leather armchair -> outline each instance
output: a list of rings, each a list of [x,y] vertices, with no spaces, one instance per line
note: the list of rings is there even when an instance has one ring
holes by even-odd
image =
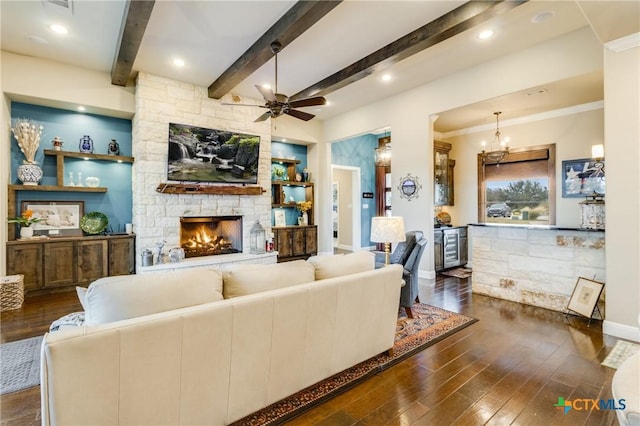
[[[404,307],[408,317],[413,318],[411,308],[415,302],[419,302],[418,291],[418,273],[420,261],[428,240],[424,236],[423,231],[410,231],[406,233],[406,240],[397,244],[390,257],[390,263],[394,264],[399,264],[403,266],[403,278],[406,284],[401,288],[400,306]],[[380,267],[384,266],[384,252],[376,251],[376,267]]]

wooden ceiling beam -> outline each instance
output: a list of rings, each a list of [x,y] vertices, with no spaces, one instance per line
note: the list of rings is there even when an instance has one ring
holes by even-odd
[[[156,0],[128,0],[119,37],[118,51],[113,64],[111,72],[111,82],[113,85],[126,86],[132,71],[134,62],[140,46],[143,36]]]
[[[294,40],[317,22],[339,4],[343,0],[327,1],[312,1],[300,0],[290,9],[270,28],[215,81],[208,88],[208,98],[219,99],[247,78],[274,56],[271,47],[271,42],[278,41],[283,48]]]
[[[370,75],[419,52],[512,9],[526,2],[528,0],[518,0],[492,1],[470,1],[376,51],[315,84],[291,96],[289,100],[303,99],[316,96],[324,96]]]

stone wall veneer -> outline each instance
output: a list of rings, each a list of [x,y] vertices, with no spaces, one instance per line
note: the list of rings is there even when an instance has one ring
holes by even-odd
[[[538,228],[486,226],[469,226],[473,269],[472,280],[472,291],[476,293],[564,312],[579,276],[605,282],[605,232],[561,230]]]
[[[164,252],[179,245],[179,221],[181,216],[243,215],[243,251],[248,253],[250,229],[258,219],[268,232],[271,225],[270,172],[271,144],[270,120],[258,124],[252,121],[263,112],[258,108],[221,105],[220,101],[208,98],[206,88],[140,72],[137,79],[135,102],[135,114],[132,124],[132,153],[136,160],[133,166],[133,222],[136,235],[136,254],[147,248],[154,249],[157,242],[166,241]],[[171,122],[209,128],[243,132],[257,135],[261,137],[258,183],[266,192],[259,196],[220,195],[164,194],[156,192],[157,184],[167,181],[168,126]],[[139,268],[141,261],[139,254],[135,261]]]

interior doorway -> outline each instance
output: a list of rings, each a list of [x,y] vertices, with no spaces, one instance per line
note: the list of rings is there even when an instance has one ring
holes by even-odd
[[[361,171],[359,167],[335,165],[332,165],[332,204],[333,247],[340,250],[357,251],[361,249],[361,212],[360,203],[361,181]]]

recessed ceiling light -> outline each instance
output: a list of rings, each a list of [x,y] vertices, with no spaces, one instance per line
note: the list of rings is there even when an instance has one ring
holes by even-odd
[[[54,24],[49,27],[53,32],[54,32],[58,34],[67,34],[68,32],[67,28],[62,25],[56,24]]]
[[[269,83],[265,83],[260,86],[264,89],[271,89],[271,85]]]
[[[78,111],[83,112],[87,109],[83,106],[78,106],[77,109]]]
[[[326,100],[325,106],[330,106],[331,104],[332,103],[328,100]]]
[[[286,138],[282,138],[282,142],[287,142],[287,139]]]
[[[384,74],[381,76],[381,80],[387,82],[391,80],[391,75],[389,74]]]
[[[538,14],[532,17],[531,20],[532,23],[541,23],[549,20],[554,16],[554,12],[552,11],[546,11]]]
[[[478,39],[483,40],[489,39],[494,36],[494,31],[490,29],[488,29],[480,32],[477,36]]]
[[[533,91],[527,93],[527,96],[531,96],[543,94],[547,92],[548,90],[544,88],[540,88],[542,89],[537,89]]]
[[[182,59],[180,58],[176,58],[173,60],[173,64],[177,67],[184,67],[185,63],[186,62]]]

